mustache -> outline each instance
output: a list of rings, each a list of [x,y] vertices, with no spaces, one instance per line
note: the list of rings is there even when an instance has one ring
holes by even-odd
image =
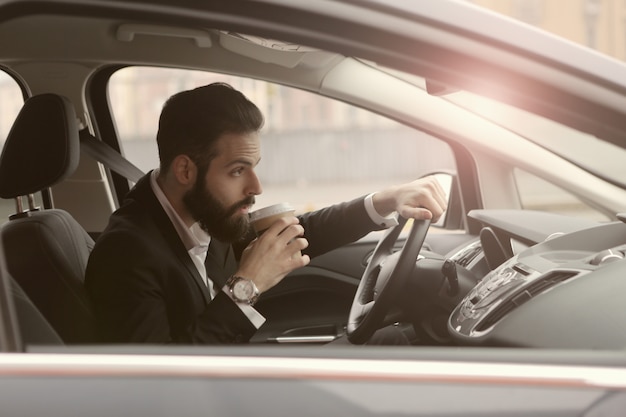
[[[231,206],[227,213],[227,217],[228,217],[236,213],[239,209],[244,207],[246,206],[250,206],[255,204],[255,197],[253,196],[249,196]]]

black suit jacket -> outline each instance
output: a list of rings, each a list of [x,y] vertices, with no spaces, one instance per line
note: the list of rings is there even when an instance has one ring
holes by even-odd
[[[121,207],[111,216],[108,226],[98,239],[89,259],[85,282],[86,288],[93,302],[100,335],[103,342],[124,343],[235,343],[248,341],[256,330],[234,302],[226,294],[219,292],[212,301],[209,292],[170,220],[151,189],[148,173],[132,189]],[[360,198],[301,216],[300,220],[310,245],[305,252],[313,257],[355,240],[378,227],[370,220],[365,210],[363,200]],[[237,267],[237,260],[241,249],[212,239],[206,263],[207,274],[220,288]]]

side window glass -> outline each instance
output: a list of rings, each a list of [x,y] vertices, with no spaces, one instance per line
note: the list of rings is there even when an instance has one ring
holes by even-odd
[[[228,83],[242,92],[261,109],[265,117],[265,125],[261,133],[262,161],[256,169],[263,185],[263,194],[257,197],[257,207],[288,200],[300,212],[309,211],[375,191],[386,186],[413,180],[432,171],[455,171],[455,165],[451,150],[445,143],[394,121],[362,109],[305,91],[257,80],[211,73],[157,68],[134,67],[120,70],[111,77],[108,91],[123,150],[127,158],[145,171],[158,167],[158,158],[155,138],[161,109],[166,99],[177,92],[218,81]]]
[[[16,117],[24,102],[22,92],[20,87],[14,79],[4,71],[0,70],[0,146],[3,150],[6,139]],[[15,213],[15,204],[13,200],[8,200],[0,199],[0,223],[6,220],[10,214]]]
[[[608,221],[609,217],[583,202],[575,196],[557,186],[548,182],[525,171],[516,168],[514,172],[515,178],[519,192],[521,202],[524,209],[546,211],[558,214],[589,218],[589,219],[599,221]]]

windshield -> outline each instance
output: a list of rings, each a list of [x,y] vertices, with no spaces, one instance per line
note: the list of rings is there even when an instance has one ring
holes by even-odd
[[[445,96],[445,99],[498,124],[557,154],[591,172],[613,183],[626,187],[626,150],[588,134],[529,112],[478,95],[463,91],[459,91]]]
[[[440,98],[494,123],[552,152],[590,172],[597,176],[626,189],[626,149],[605,141],[597,137],[535,114],[480,95],[464,91],[444,91]],[[426,93],[427,89],[425,79],[408,73],[377,65],[381,69],[420,88]]]

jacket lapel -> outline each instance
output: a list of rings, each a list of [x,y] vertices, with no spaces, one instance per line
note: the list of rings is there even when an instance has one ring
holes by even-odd
[[[214,283],[214,287],[219,290],[223,287],[227,280],[236,270],[237,265],[231,245],[212,238],[209,247],[205,264],[207,275]]]
[[[209,291],[179,236],[171,221],[163,209],[160,203],[154,194],[150,185],[150,177],[151,173],[149,172],[136,183],[135,187],[128,193],[128,198],[143,202],[147,209],[154,219],[155,223],[172,251],[184,267],[188,273],[186,278],[192,280],[202,294],[205,304],[209,302],[211,298]]]

